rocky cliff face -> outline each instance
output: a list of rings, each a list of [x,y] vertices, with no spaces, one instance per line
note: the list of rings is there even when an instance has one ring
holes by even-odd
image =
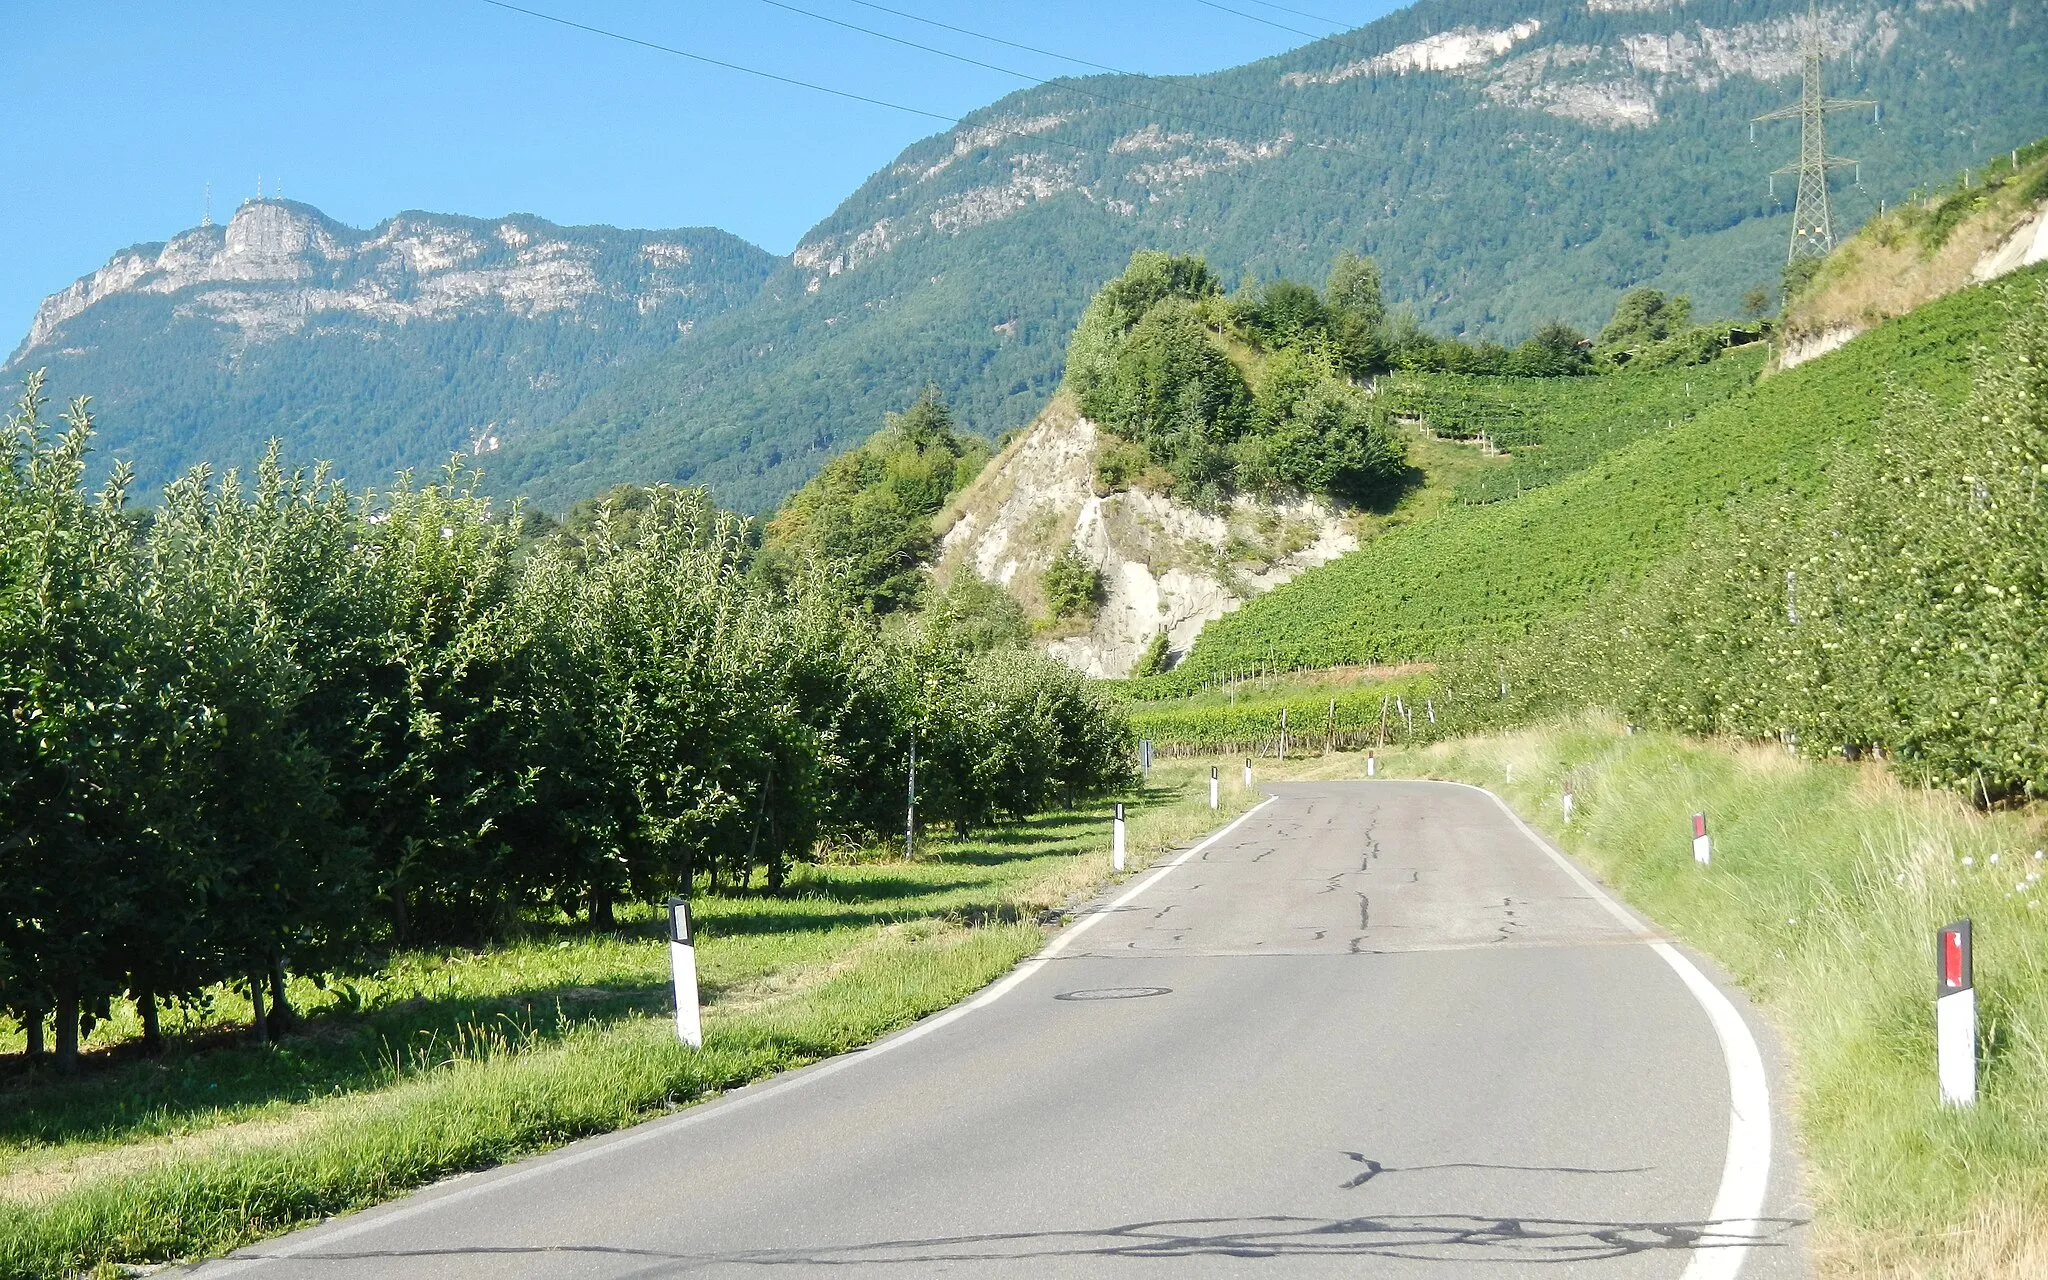
[[[1674,97],[1710,95],[1736,80],[1777,92],[1800,71],[1804,5],[1686,4],[1686,0],[1587,0],[1566,7],[1529,0],[1527,16],[1495,24],[1463,23],[1371,53],[1323,65],[1318,60],[1371,41],[1372,29],[1309,47],[1276,62],[1318,61],[1318,65],[1264,74],[1237,72],[1231,94],[1315,118],[1330,107],[1329,89],[1357,82],[1415,79],[1424,93],[1431,79],[1476,90],[1487,107],[1530,111],[1599,129],[1643,129],[1660,123]],[[1096,115],[1125,90],[1115,89],[1064,112],[1022,110],[962,127],[918,148],[868,184],[865,203],[885,202],[890,213],[862,226],[829,219],[798,247],[793,259],[810,292],[919,238],[957,236],[1066,195],[1120,219],[1140,219],[1219,171],[1270,168],[1304,146],[1323,152],[1350,150],[1340,131],[1312,130],[1314,138],[1282,126],[1258,137],[1223,137],[1199,122],[1223,114],[1218,102],[1197,99],[1163,122],[1119,134],[1103,149],[1040,144],[1038,139]],[[1902,39],[1906,7],[1858,0],[1820,9],[1822,39],[1833,61],[1855,63],[1889,56]],[[1522,144],[1553,147],[1568,140],[1531,134]],[[1583,16],[1596,20],[1605,39],[1585,39]],[[961,173],[979,175],[963,190]]]
[[[91,395],[100,416],[102,454],[130,458],[146,488],[195,463],[242,465],[276,435],[295,461],[332,460],[354,481],[381,481],[396,469],[437,466],[452,452],[494,454],[541,423],[555,420],[625,371],[668,350],[700,321],[752,300],[778,261],[764,251],[715,230],[640,231],[600,227],[564,228],[524,214],[489,220],[407,212],[366,231],[341,225],[307,205],[269,199],[244,203],[225,226],[206,225],[116,254],[104,267],[45,300],[0,379],[46,367],[52,396]]]
[[[940,577],[969,571],[1006,587],[1034,616],[1044,614],[1040,578],[1053,557],[1070,544],[1103,574],[1104,597],[1098,612],[1084,623],[1050,630],[1049,651],[1078,670],[1098,677],[1123,677],[1163,629],[1172,655],[1187,653],[1204,625],[1301,573],[1357,548],[1357,541],[1339,514],[1315,499],[1271,504],[1240,497],[1227,511],[1203,512],[1163,494],[1134,489],[1099,494],[1096,480],[1097,428],[1062,397],[991,463],[948,513],[952,522],[942,541]]]
[[[400,215],[365,233],[341,226],[309,206],[273,200],[245,202],[225,226],[195,227],[162,244],[142,245],[115,255],[106,266],[43,301],[13,365],[56,341],[67,323],[118,294],[175,297],[178,317],[205,319],[233,327],[242,343],[273,340],[316,323],[357,320],[383,325],[442,319],[486,309],[524,318],[596,307],[624,307],[641,316],[707,296],[711,290],[691,273],[694,235],[595,228],[566,231],[534,218],[516,217],[490,222],[416,214]]]
[[[1538,111],[1569,120],[1613,128],[1646,127],[1660,121],[1660,102],[1685,89],[1709,94],[1734,77],[1772,84],[1801,72],[1799,45],[1805,17],[1789,14],[1725,22],[1686,20],[1680,0],[1588,0],[1587,11],[1596,14],[1673,12],[1668,29],[1621,33],[1606,42],[1587,42],[1564,36],[1538,44],[1545,22],[1535,16],[1497,28],[1464,25],[1323,70],[1290,72],[1279,77],[1284,86],[1300,89],[1358,78],[1442,72],[1478,84],[1489,103]],[[1900,38],[1899,17],[1892,9],[1832,6],[1820,12],[1823,41],[1834,57],[1883,57]]]

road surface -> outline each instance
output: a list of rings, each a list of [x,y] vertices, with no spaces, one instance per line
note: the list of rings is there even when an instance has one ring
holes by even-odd
[[[1169,869],[1150,873],[991,994],[872,1048],[660,1120],[251,1248],[196,1273],[268,1279],[753,1276],[795,1269],[838,1275],[1079,1276],[1781,1277],[1805,1274],[1803,1229],[1781,1123],[1772,1130],[1758,1050],[1729,999],[1524,830],[1489,794],[1450,783],[1388,782],[1275,785],[1276,797]]]

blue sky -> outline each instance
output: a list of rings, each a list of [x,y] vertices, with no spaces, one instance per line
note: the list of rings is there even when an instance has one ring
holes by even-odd
[[[38,302],[132,243],[160,240],[199,222],[208,181],[217,220],[257,189],[311,203],[345,223],[365,227],[406,208],[489,216],[525,211],[559,222],[651,227],[718,225],[781,254],[872,171],[942,122],[780,85],[561,27],[476,0],[361,0],[335,5],[215,0],[199,3],[85,1],[15,6],[8,19],[10,78],[0,152],[14,194],[0,205],[0,354],[19,341]],[[947,116],[958,116],[1028,82],[845,31],[757,0],[517,0],[524,7]],[[1031,0],[1001,4],[955,0],[876,0],[890,8],[1129,70],[1158,74],[1212,71],[1297,46],[1307,37],[1193,0]],[[1080,72],[1071,64],[946,33],[845,0],[788,0],[801,7],[1042,77]],[[1356,26],[1401,6],[1398,0],[1287,0],[1286,7]],[[1318,35],[1339,28],[1256,0],[1222,0],[1224,6]]]

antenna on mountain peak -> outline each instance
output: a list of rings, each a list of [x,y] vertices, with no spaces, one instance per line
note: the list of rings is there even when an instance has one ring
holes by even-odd
[[[1831,99],[1824,94],[1822,71],[1825,49],[1817,0],[1810,0],[1806,31],[1802,42],[1803,78],[1801,102],[1756,117],[1751,123],[1796,118],[1802,122],[1800,163],[1773,171],[1773,175],[1797,175],[1798,189],[1787,264],[1805,257],[1823,257],[1835,247],[1827,180],[1828,170],[1856,166],[1856,160],[1826,154],[1825,113],[1852,108],[1878,108],[1874,100]]]
[[[257,176],[257,186],[256,199],[259,203],[263,201],[263,182],[260,172]]]
[[[213,223],[211,215],[211,186],[210,181],[205,184],[204,191],[203,205],[202,228],[212,227]]]

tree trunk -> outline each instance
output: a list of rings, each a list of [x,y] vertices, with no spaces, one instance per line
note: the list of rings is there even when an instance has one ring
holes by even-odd
[[[763,780],[756,817],[747,852],[740,886],[743,891],[751,886],[753,872],[756,865],[761,827],[767,819],[767,806],[772,787],[773,769],[772,762]],[[770,889],[779,890],[779,876],[772,866],[769,873]]]
[[[31,1064],[38,1062],[46,1054],[45,1031],[46,1011],[38,1007],[29,1009],[25,1016],[25,1028],[26,1038],[25,1055]]]
[[[137,997],[137,1007],[143,1029],[143,1043],[145,1051],[153,1055],[162,1052],[163,1046],[158,1005],[154,993],[146,990]]]
[[[79,1062],[79,1032],[80,1012],[77,979],[68,977],[59,981],[55,1026],[56,1064],[59,1073],[72,1074],[77,1071]]]
[[[248,980],[249,993],[252,1003],[252,1033],[254,1042],[259,1045],[270,1043],[264,1003],[265,979],[261,973],[250,973]]]
[[[590,908],[590,922],[594,930],[609,931],[616,929],[616,919],[613,896],[610,886],[600,882],[592,886]]]
[[[274,954],[271,959],[269,985],[271,1007],[268,1021],[270,1033],[273,1039],[278,1039],[295,1029],[298,1020],[295,1010],[290,1004],[286,988],[286,974],[281,954]]]

